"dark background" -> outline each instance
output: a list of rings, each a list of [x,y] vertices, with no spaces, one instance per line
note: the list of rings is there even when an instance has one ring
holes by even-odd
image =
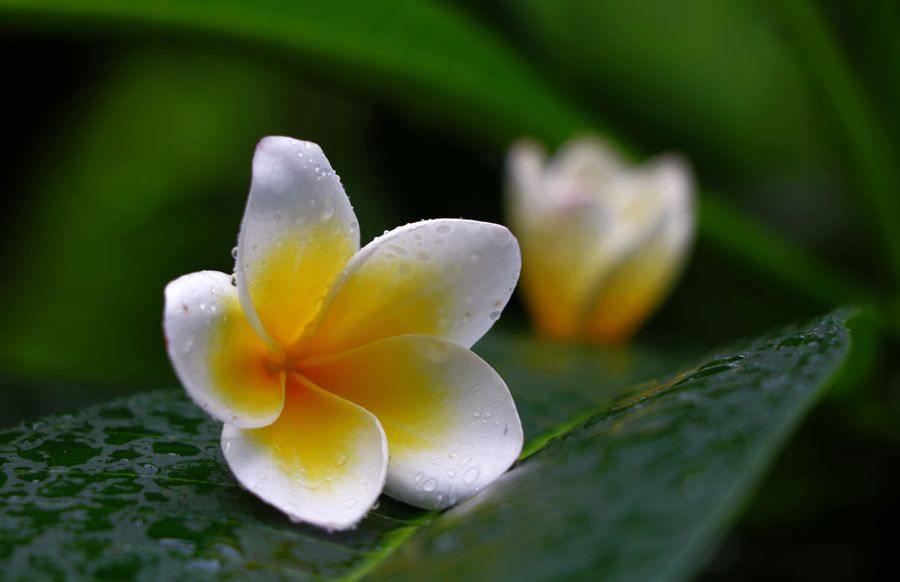
[[[177,384],[163,351],[160,327],[163,285],[181,274],[201,269],[228,270],[245,199],[254,144],[263,135],[281,134],[319,142],[338,171],[359,215],[363,241],[404,222],[433,217],[463,217],[501,222],[505,146],[519,134],[479,114],[454,113],[434,95],[340,61],[188,29],[33,14],[0,7],[0,60],[3,68],[0,155],[0,384],[6,398],[0,414],[1,426],[122,394]],[[883,338],[863,371],[836,388],[802,428],[732,532],[722,542],[702,577],[713,579],[790,578],[889,579],[900,567],[893,546],[900,480],[900,378],[897,374],[892,285],[858,163],[853,114],[848,122],[831,97],[847,89],[840,74],[828,76],[820,46],[804,35],[810,26],[773,3],[729,1],[509,2],[459,4],[452,12],[496,39],[542,79],[640,152],[680,151],[690,158],[702,187],[824,263],[863,290],[845,299],[874,303]],[[701,234],[683,280],[635,340],[656,346],[687,345],[702,350],[824,312],[838,303],[807,292]],[[830,46],[851,74],[850,88],[863,96],[865,119],[874,120],[882,177],[896,171],[900,73],[898,10],[892,2],[808,2],[822,18]],[[516,298],[499,325],[508,330],[526,330],[529,323]]]

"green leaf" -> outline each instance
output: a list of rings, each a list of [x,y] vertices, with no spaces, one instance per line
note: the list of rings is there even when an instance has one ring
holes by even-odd
[[[291,522],[234,484],[219,450],[219,427],[177,391],[150,393],[0,431],[0,567],[10,580],[43,577],[153,580],[163,578],[358,578],[366,574],[422,579],[599,577],[603,579],[678,577],[687,575],[807,409],[844,363],[850,344],[846,310],[818,320],[806,328],[775,335],[739,349],[722,352],[702,366],[556,431],[559,437],[542,447],[543,439],[531,440],[538,450],[480,495],[443,514],[417,510],[386,498],[354,531],[334,534]],[[536,373],[510,379],[526,427],[546,421],[538,394],[551,392],[560,400],[604,383],[603,356],[575,350],[558,383]],[[483,351],[504,368],[503,358],[516,359],[522,368],[545,365],[535,359],[520,360],[528,342],[497,340]],[[644,366],[635,358],[632,372],[639,375]]]
[[[900,175],[896,163],[897,152],[894,148],[882,114],[874,108],[850,61],[843,51],[817,3],[806,0],[775,4],[776,8],[784,12],[789,31],[806,62],[809,75],[829,112],[836,135],[843,141],[847,167],[853,173],[858,186],[855,192],[866,204],[872,229],[893,277],[895,299],[900,288],[900,201],[897,196],[900,185]]]
[[[2,0],[0,9],[25,20],[62,23],[70,28],[74,22],[116,30],[114,25],[145,25],[195,31],[253,43],[302,57],[307,67],[362,83],[419,110],[437,109],[456,118],[475,131],[506,143],[526,127],[548,139],[560,142],[587,125],[586,116],[533,73],[533,69],[486,29],[452,8],[433,2],[414,0],[384,2],[357,0],[336,3],[325,0],[250,2],[243,0],[146,0],[123,2],[116,0],[41,1]]]
[[[815,111],[814,95],[805,83],[799,62],[767,13],[765,3],[706,0],[694,0],[687,6],[676,6],[665,0],[607,0],[599,3],[574,0],[505,0],[508,12],[536,50],[537,57],[606,106],[609,115],[626,116],[625,122],[651,133],[658,141],[676,143],[723,172],[746,170],[784,172],[786,167],[802,167],[823,156],[824,145]],[[770,118],[775,110],[781,112],[781,124],[761,124],[758,120]]]
[[[649,388],[599,414],[579,422],[508,473],[483,494],[434,520],[377,572],[387,577],[414,574],[421,579],[573,579],[640,580],[683,579],[692,573],[724,525],[732,517],[800,419],[842,367],[850,345],[846,312],[837,312],[802,328],[758,340],[745,348],[720,352],[706,363],[666,383]]]
[[[665,349],[637,345],[618,348],[603,348],[574,344],[564,344],[494,331],[477,344],[474,350],[500,373],[514,395],[523,423],[527,446],[533,446],[541,442],[544,436],[587,410],[598,410],[610,405],[622,394],[623,389],[651,380],[662,378],[694,361],[701,354],[697,349]]]

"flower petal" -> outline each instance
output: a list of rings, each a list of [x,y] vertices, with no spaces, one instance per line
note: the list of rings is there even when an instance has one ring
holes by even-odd
[[[610,262],[610,250],[604,243],[607,233],[608,216],[591,191],[579,182],[564,183],[560,177],[549,180],[543,171],[544,155],[537,145],[530,142],[521,142],[511,149],[507,164],[508,188],[506,198],[511,224],[521,243],[523,256],[522,289],[542,333],[551,337],[573,337],[583,325],[582,310],[591,286],[603,265]],[[562,159],[590,157],[589,152]],[[576,165],[574,159],[566,165]]]
[[[512,398],[504,382],[492,368],[469,350],[452,343],[426,336],[408,335],[385,339],[342,354],[300,363],[302,373],[325,389],[360,405],[376,415],[386,432],[391,455],[385,492],[399,500],[424,508],[444,508],[473,494],[505,472],[519,455],[523,441],[521,424]]]
[[[227,424],[223,427],[222,440],[223,453],[233,473],[243,486],[296,521],[302,521],[330,529],[347,529],[362,519],[380,495],[385,481],[388,456],[386,439],[378,420],[369,412],[352,403],[324,391],[303,378],[292,377],[288,379],[284,411],[275,423],[265,428],[246,430]]]
[[[253,161],[253,178],[239,238],[236,272],[242,305],[255,328],[265,337],[283,346],[289,345],[299,336],[321,307],[323,298],[349,259],[359,248],[358,223],[339,179],[318,145],[283,137],[266,137],[259,143]]]
[[[400,227],[374,240],[355,256],[327,302],[323,320],[316,334],[304,351],[309,354],[325,354],[343,351],[387,337],[412,333],[431,335],[468,347],[477,341],[493,324],[506,304],[517,281],[521,260],[517,241],[504,226],[476,221],[443,219],[417,222]]]
[[[170,283],[165,290],[164,328],[168,353],[178,376],[193,400],[216,419],[243,427],[256,427],[268,425],[280,415],[284,398],[283,377],[267,368],[268,350],[245,318],[230,276],[220,272],[204,271],[183,276]]]
[[[690,169],[680,157],[669,155],[650,162],[641,168],[637,179],[644,191],[657,193],[655,202],[662,210],[662,216],[648,236],[631,250],[623,255],[616,264],[598,277],[593,300],[588,306],[586,333],[588,337],[607,343],[615,343],[627,339],[655,308],[668,291],[683,267],[693,239],[695,216],[693,189]]]
[[[564,143],[548,163],[546,179],[551,181],[558,180],[575,180],[585,183],[601,184],[622,170],[625,166],[625,162],[606,141],[590,136],[583,136]]]

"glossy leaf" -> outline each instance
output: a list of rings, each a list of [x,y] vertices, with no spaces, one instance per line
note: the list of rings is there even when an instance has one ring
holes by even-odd
[[[653,386],[576,425],[514,468],[483,494],[436,519],[376,572],[384,577],[415,575],[422,579],[510,579],[546,580],[565,579],[643,580],[682,579],[689,575],[807,410],[844,364],[850,345],[846,312],[837,312],[802,328],[762,339],[744,348],[726,351],[668,383]]]
[[[225,466],[218,444],[219,428],[177,390],[150,393],[0,431],[0,568],[9,579],[50,577],[154,580],[180,578],[358,578],[367,574],[421,579],[522,577],[528,579],[597,574],[606,579],[630,576],[642,579],[686,573],[750,487],[788,433],[843,362],[850,342],[841,312],[802,330],[768,338],[736,352],[724,352],[708,363],[593,416],[557,430],[558,439],[531,438],[532,449],[541,448],[477,497],[442,515],[418,510],[386,498],[355,530],[334,534],[294,523],[238,487]],[[604,376],[609,361],[589,350],[537,348],[526,341],[497,338],[482,351],[508,373],[516,361],[522,374],[509,376],[526,427],[555,422],[558,415],[578,413],[546,405],[548,394],[579,403],[607,400],[618,391]],[[636,358],[620,369],[639,375],[653,369]],[[600,387],[599,396],[588,395],[588,386]]]
[[[381,504],[355,531],[332,534],[288,522],[284,517],[239,488],[229,472],[219,449],[220,425],[208,418],[179,391],[151,393],[23,425],[0,433],[0,562],[6,572],[80,578],[149,579],[210,575],[240,578],[250,573],[267,577],[341,576],[367,570],[380,555],[408,536],[433,515],[383,497]],[[515,394],[528,438],[539,443],[538,435],[590,406],[609,403],[628,385],[669,371],[684,362],[683,356],[651,350],[598,351],[537,342],[529,338],[492,334],[477,346],[477,351],[498,367]]]

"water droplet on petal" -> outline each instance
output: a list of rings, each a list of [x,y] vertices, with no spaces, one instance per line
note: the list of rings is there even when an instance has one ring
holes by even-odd
[[[434,491],[437,487],[438,483],[435,478],[428,478],[423,482],[421,486],[422,490],[427,491],[425,492],[430,492]]]
[[[501,247],[506,246],[510,243],[513,239],[511,232],[505,228],[496,228],[493,233],[493,238],[496,244]]]
[[[331,218],[335,212],[335,204],[333,200],[329,199],[325,199],[323,202],[323,207],[321,216],[322,220],[326,220]]]

